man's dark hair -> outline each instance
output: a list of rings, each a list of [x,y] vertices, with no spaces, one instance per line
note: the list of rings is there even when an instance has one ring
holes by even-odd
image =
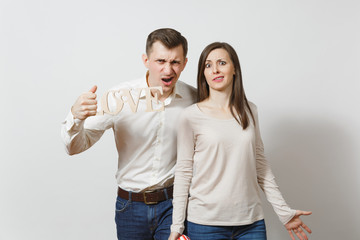
[[[172,49],[180,45],[182,45],[183,48],[184,58],[186,58],[188,47],[187,41],[185,37],[181,35],[181,33],[173,29],[169,28],[161,28],[163,29],[158,29],[150,33],[148,36],[146,44],[146,54],[149,56],[151,52],[153,44],[157,41],[160,41],[163,45],[169,49]]]

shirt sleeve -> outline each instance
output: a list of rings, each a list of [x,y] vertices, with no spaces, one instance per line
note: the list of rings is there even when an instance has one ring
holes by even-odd
[[[96,143],[100,139],[106,129],[113,127],[113,116],[108,114],[100,115],[93,116],[89,117],[85,120],[74,119],[73,115],[70,111],[66,118],[62,123],[61,130],[61,135],[66,148],[67,153],[70,155],[78,154],[86,150]],[[116,109],[116,101],[114,98],[108,97],[108,103],[110,109]]]
[[[252,110],[255,119],[256,143],[256,166],[258,183],[264,193],[266,198],[273,208],[282,223],[285,224],[293,218],[296,214],[296,210],[291,209],[287,204],[284,199],[275,180],[275,178],[273,174],[269,164],[264,154],[264,148],[260,133],[259,127],[258,114],[255,106]]]
[[[176,166],[174,183],[173,214],[173,222],[171,226],[171,232],[177,232],[181,234],[184,230],[184,223],[186,216],[186,212],[188,201],[189,190],[191,181],[193,174],[193,163],[194,149],[195,143],[193,130],[189,121],[186,115],[186,111],[184,111],[180,118],[179,123],[177,141],[177,161]]]

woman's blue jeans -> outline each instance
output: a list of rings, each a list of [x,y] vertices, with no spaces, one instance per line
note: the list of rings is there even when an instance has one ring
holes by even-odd
[[[214,226],[202,225],[190,222],[187,222],[187,234],[191,240],[266,240],[266,228],[264,220],[261,220],[248,225],[236,226]]]
[[[135,202],[117,197],[116,206],[115,220],[117,227],[117,239],[136,240],[167,240],[170,234],[170,227],[172,223],[172,198],[152,205],[148,205],[143,202]]]

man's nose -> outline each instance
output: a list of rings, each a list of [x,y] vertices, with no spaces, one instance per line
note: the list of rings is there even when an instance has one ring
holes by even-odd
[[[172,68],[170,63],[165,63],[164,66],[163,70],[165,74],[170,74],[172,72]]]

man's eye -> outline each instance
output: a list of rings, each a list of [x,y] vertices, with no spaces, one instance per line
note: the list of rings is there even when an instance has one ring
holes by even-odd
[[[174,65],[179,65],[181,63],[178,61],[172,61],[171,63]]]
[[[157,62],[160,63],[164,63],[166,61],[162,59],[158,59]]]

